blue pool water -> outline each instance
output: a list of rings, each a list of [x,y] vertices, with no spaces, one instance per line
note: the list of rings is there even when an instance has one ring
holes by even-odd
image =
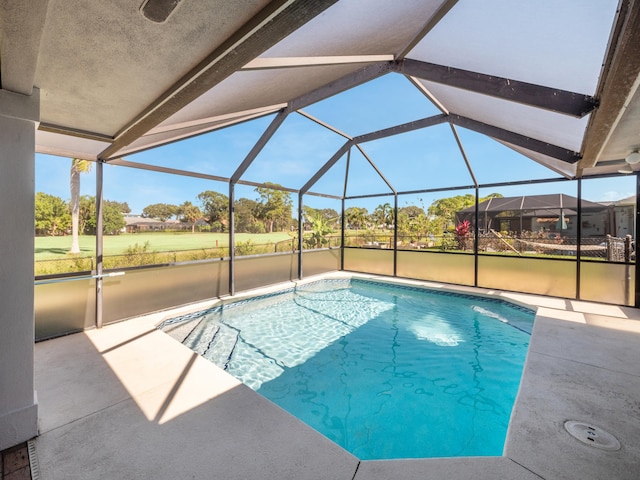
[[[196,325],[184,343],[361,459],[378,459],[501,455],[511,411],[517,393],[534,317],[531,311],[498,300],[353,279],[317,282],[278,294],[230,304],[173,321],[190,321]]]

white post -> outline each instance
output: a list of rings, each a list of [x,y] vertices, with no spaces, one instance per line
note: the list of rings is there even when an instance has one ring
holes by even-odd
[[[0,450],[16,445],[37,435],[37,405],[34,386],[34,188],[35,133],[39,115],[39,90],[35,88],[32,95],[27,96],[0,89]]]

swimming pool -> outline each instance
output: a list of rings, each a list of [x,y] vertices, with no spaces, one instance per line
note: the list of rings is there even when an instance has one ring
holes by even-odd
[[[188,330],[184,343],[361,459],[379,459],[501,455],[511,411],[517,393],[534,317],[533,312],[500,300],[355,279],[319,281],[274,294],[236,302],[168,321],[164,325],[184,323]]]

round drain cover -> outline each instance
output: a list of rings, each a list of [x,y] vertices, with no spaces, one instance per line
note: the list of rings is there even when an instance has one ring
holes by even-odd
[[[575,438],[584,443],[603,450],[612,451],[619,450],[621,446],[618,440],[611,434],[596,426],[587,423],[571,420],[573,421],[566,421],[564,425],[567,432]]]

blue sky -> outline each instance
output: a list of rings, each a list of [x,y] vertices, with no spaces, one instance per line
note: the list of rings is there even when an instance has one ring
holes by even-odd
[[[404,191],[473,184],[448,124],[363,144],[363,149],[397,191]],[[308,107],[304,111],[349,135],[354,136],[437,114],[438,110],[402,76],[391,74]],[[296,189],[304,185],[344,142],[344,138],[298,114],[291,114],[242,178],[257,182],[271,181]],[[127,160],[226,177],[230,177],[274,117],[267,117],[135,155],[127,156]],[[197,203],[197,194],[208,189],[228,194],[228,186],[223,183],[115,166],[105,166],[104,198],[109,200],[126,201],[134,213],[140,213],[146,205],[157,203],[180,204],[187,200]],[[472,131],[457,129],[479,184],[558,177],[556,173],[541,166],[494,141]],[[36,158],[36,190],[69,199],[69,159],[38,154]],[[352,149],[347,195],[387,193],[389,189],[360,152]],[[635,176],[583,181],[583,197],[593,201],[613,201],[635,194]],[[482,190],[480,196],[497,191],[506,196],[554,193],[576,194],[576,181],[549,184]],[[345,175],[346,158],[342,158],[311,190],[341,196]],[[466,190],[457,192],[400,196],[399,206],[422,203],[426,208],[435,199],[474,191]],[[305,204],[318,208],[340,208],[340,202],[305,195]],[[95,195],[95,170],[82,176],[81,189],[83,195]],[[379,203],[393,202],[392,196],[349,202],[372,210]],[[253,188],[238,186],[235,197],[258,198]]]

